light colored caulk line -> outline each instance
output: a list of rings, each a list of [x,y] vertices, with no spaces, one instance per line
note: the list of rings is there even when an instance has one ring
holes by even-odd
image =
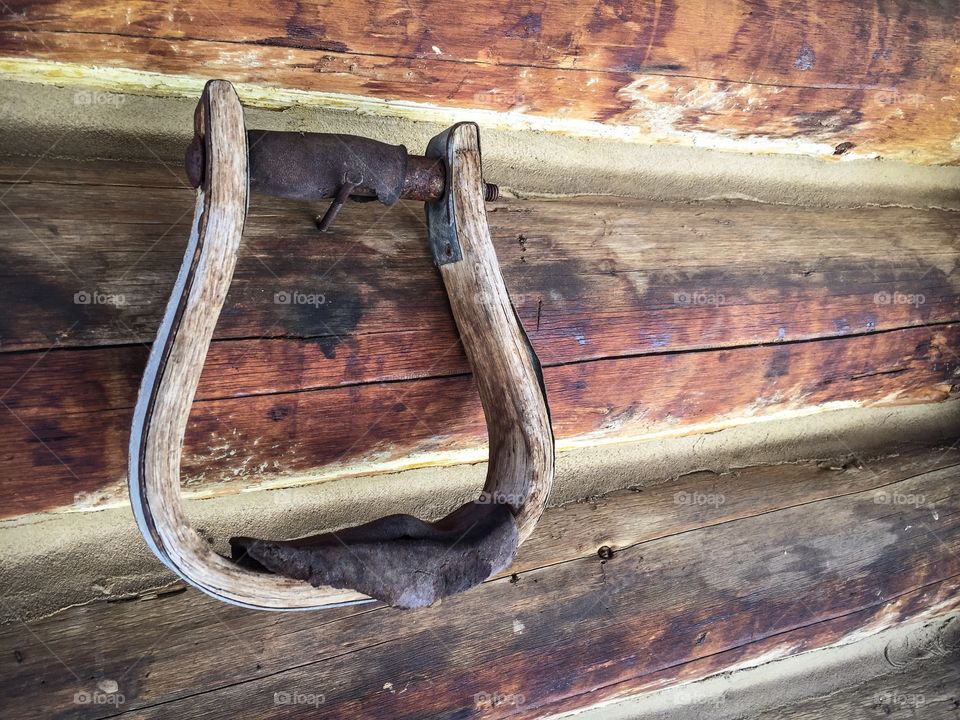
[[[695,130],[677,130],[663,123],[653,132],[636,126],[605,124],[597,121],[533,115],[524,112],[439,106],[433,104],[402,100],[387,100],[365,96],[274,87],[236,81],[234,85],[244,106],[282,111],[294,107],[310,107],[445,124],[461,121],[466,117],[487,127],[512,131],[523,130],[644,144],[662,142],[713,150],[753,153],[791,154],[848,161],[876,157],[877,153],[848,152],[837,158],[832,144],[783,138],[770,138],[757,135],[739,138]],[[162,97],[199,97],[208,77],[173,75],[132,69],[96,66],[23,58],[0,58],[0,73],[7,80]]]
[[[481,463],[487,461],[488,449],[484,446],[461,450],[417,453],[393,460],[359,462],[348,465],[328,465],[293,475],[281,475],[242,487],[218,484],[199,490],[182,490],[183,500],[204,500],[226,495],[301,487],[349,478],[391,474],[431,467],[451,467]],[[615,445],[637,444],[701,434],[710,434],[737,427],[801,418],[829,411],[863,407],[861,401],[833,401],[827,403],[750,417],[742,417],[685,425],[651,432],[617,435],[586,434],[556,441],[556,451],[561,452]],[[97,503],[96,493],[90,493],[90,501],[86,504],[65,506],[49,512],[56,513],[91,512],[128,506],[129,502],[125,496]]]

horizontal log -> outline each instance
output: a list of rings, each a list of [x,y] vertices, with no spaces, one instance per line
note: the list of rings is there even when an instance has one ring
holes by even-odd
[[[0,631],[0,645],[7,667],[0,680],[5,713],[25,718],[54,716],[68,709],[78,717],[202,715],[206,717],[276,717],[275,693],[315,695],[318,703],[279,708],[289,717],[541,717],[816,648],[956,608],[960,566],[960,498],[957,491],[957,448],[903,450],[897,456],[829,469],[815,463],[747,469],[735,477],[700,474],[641,493],[619,494],[547,511],[512,573],[427,610],[402,613],[383,606],[337,609],[322,614],[264,614],[221,605],[191,590],[146,601],[74,607],[24,628],[13,624]],[[123,695],[123,703],[74,703],[77,692]],[[600,558],[596,542],[611,547]],[[486,702],[490,697],[509,697],[509,702]]]
[[[713,430],[751,420],[824,406],[932,402],[953,395],[958,359],[952,348],[960,347],[960,324],[933,328],[917,328],[830,340],[575,363],[547,368],[544,374],[559,446]],[[200,496],[356,474],[367,474],[418,465],[482,460],[487,431],[478,398],[468,375],[371,384],[308,391],[195,401],[186,437],[181,476],[186,491]],[[71,390],[84,382],[81,374],[42,374],[48,385],[27,411],[8,405],[0,429],[8,472],[0,482],[0,508],[6,517],[77,504],[88,505],[123,501],[130,409],[97,409]],[[132,365],[114,359],[132,387],[137,376]],[[41,377],[36,367],[27,376]]]
[[[513,566],[500,575],[504,577],[570,560],[593,557],[602,546],[621,549],[682,533],[738,521],[782,509],[870,491],[879,492],[878,500],[890,498],[889,486],[919,475],[941,470],[959,472],[960,452],[957,448],[931,454],[929,446],[920,446],[888,448],[886,456],[874,457],[875,451],[842,458],[792,464],[745,467],[721,473],[700,472],[682,476],[656,486],[616,491],[584,502],[569,503],[546,510],[542,531],[534,534],[520,547]]]
[[[442,107],[521,112],[576,132],[584,120],[649,139],[719,147],[813,153],[878,153],[927,164],[957,160],[954,138],[960,133],[956,76],[950,72],[959,62],[957,8],[933,0],[896,2],[877,9],[858,2],[741,2],[720,11],[702,0],[615,5],[551,0],[534,8],[501,0],[489,0],[466,10],[452,0],[380,3],[366,7],[342,0],[328,3],[237,2],[224,9],[191,8],[188,12],[172,2],[92,3],[70,0],[38,4],[19,0],[8,5],[0,19],[0,55],[16,60],[45,60],[82,66],[115,86],[108,69],[128,69],[171,75],[225,79],[341,96],[345,95]],[[52,71],[54,79],[77,74]],[[18,70],[30,78],[29,64]]]
[[[959,216],[952,212],[885,209],[835,210],[773,206],[742,202],[681,205],[603,198],[579,198],[554,201],[509,201],[490,205],[490,227],[509,290],[542,360],[548,364],[602,357],[815,338],[960,319]],[[350,205],[327,236],[315,233],[310,206],[256,196],[252,203],[238,269],[215,338],[222,339],[277,337],[312,339],[292,361],[314,369],[317,348],[326,359],[311,385],[406,377],[411,368],[440,362],[456,335],[440,280],[427,250],[422,207],[406,203],[387,212],[380,206]],[[128,163],[77,164],[72,170],[42,161],[19,182],[22,164],[14,162],[0,181],[11,181],[5,192],[2,302],[5,309],[0,325],[0,351],[151,342],[181,258],[192,213],[192,191],[169,186],[179,178],[170,168]],[[359,367],[372,357],[385,364],[380,375]],[[235,344],[225,355],[251,357],[250,345]],[[436,341],[421,346],[412,331],[434,333]],[[450,369],[467,370],[462,356]],[[209,362],[218,363],[216,343]]]
[[[955,382],[959,308],[955,213],[890,209],[831,211],[737,203],[667,205],[602,197],[558,201],[508,201],[490,207],[490,221],[504,273],[522,320],[543,362],[560,445],[689,432],[838,403],[924,402],[949,397]],[[435,462],[482,458],[485,430],[440,282],[425,245],[421,208],[352,206],[343,212],[331,236],[317,236],[308,207],[258,197],[251,208],[240,266],[208,357],[187,437],[184,476],[186,490],[201,495]],[[5,517],[71,506],[122,502],[129,420],[146,354],[183,250],[192,195],[166,167],[125,163],[41,161],[32,168],[12,159],[0,165],[0,183],[6,183],[2,334],[0,338],[0,430],[11,471],[0,485]],[[274,302],[276,293],[313,295],[315,303]]]

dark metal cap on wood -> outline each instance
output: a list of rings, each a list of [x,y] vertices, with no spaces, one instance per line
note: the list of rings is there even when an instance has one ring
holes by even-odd
[[[404,146],[389,144],[354,135],[251,130],[247,132],[250,192],[299,200],[314,201],[335,198],[348,186],[348,197],[355,200],[376,199],[389,207],[399,199],[431,202],[443,197],[446,185],[444,161],[440,159],[409,154]],[[204,144],[200,136],[195,136],[185,152],[185,171],[191,186],[197,188],[202,184],[206,162]],[[485,182],[484,200],[493,201],[499,198],[499,186]]]

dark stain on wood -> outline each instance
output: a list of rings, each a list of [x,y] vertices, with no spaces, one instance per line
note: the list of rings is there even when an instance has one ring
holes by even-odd
[[[270,420],[274,422],[280,421],[289,416],[290,412],[290,408],[284,405],[276,405],[268,411],[267,415]]]
[[[524,15],[512,26],[505,33],[507,37],[522,38],[529,38],[539,36],[542,30],[542,21],[540,13],[531,12]]]
[[[791,355],[789,347],[783,346],[776,349],[771,360],[765,376],[773,379],[787,375],[790,370],[790,359]]]
[[[26,258],[12,252],[0,250],[0,263],[5,268],[16,268],[27,271],[7,274],[0,288],[0,303],[7,309],[18,303],[27,308],[34,308],[34,313],[22,314],[11,312],[0,313],[0,350],[9,349],[10,339],[40,332],[46,345],[53,346],[62,341],[69,341],[70,329],[92,322],[109,326],[117,315],[116,306],[103,304],[83,304],[84,293],[96,292],[96,288],[84,288],[82,280],[65,279],[62,264],[52,266],[38,253],[35,257]],[[37,311],[48,317],[50,321],[45,327],[37,327],[34,317]],[[76,289],[71,292],[71,280]]]

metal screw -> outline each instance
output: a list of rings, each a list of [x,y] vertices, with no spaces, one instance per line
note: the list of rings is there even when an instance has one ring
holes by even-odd
[[[485,189],[484,198],[486,202],[495,201],[499,198],[499,187],[495,184],[489,183],[485,183]]]

